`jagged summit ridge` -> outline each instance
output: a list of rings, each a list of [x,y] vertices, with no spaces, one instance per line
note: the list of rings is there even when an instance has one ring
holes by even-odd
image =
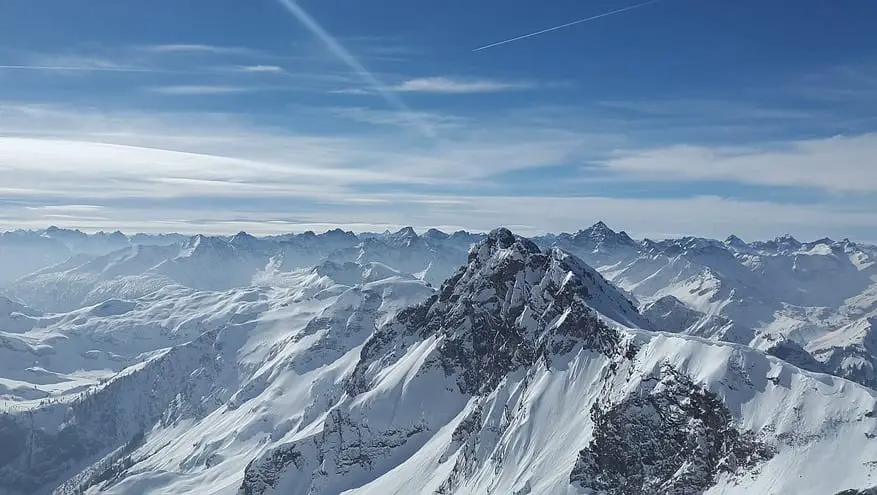
[[[618,292],[595,271],[573,256],[557,248],[542,250],[532,241],[515,235],[505,228],[498,228],[470,250],[467,264],[443,284],[439,294],[422,304],[401,312],[396,322],[378,332],[365,346],[350,389],[353,394],[368,390],[370,379],[367,371],[376,360],[383,360],[395,355],[413,339],[436,337],[440,340],[434,360],[449,375],[455,375],[460,392],[483,393],[493,388],[504,375],[517,368],[531,366],[541,359],[549,363],[554,355],[567,352],[579,345],[600,353],[611,354],[617,350],[622,338],[611,325],[650,328],[650,324],[640,316],[630,301]]]
[[[469,252],[468,261],[471,266],[474,261],[479,268],[491,258],[495,256],[500,252],[505,251],[504,256],[511,255],[522,257],[540,252],[540,248],[532,241],[528,239],[514,235],[511,231],[506,228],[497,228],[489,233],[485,239],[472,247]]]

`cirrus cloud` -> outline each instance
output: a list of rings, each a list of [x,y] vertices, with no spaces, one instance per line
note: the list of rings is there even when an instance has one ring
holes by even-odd
[[[435,77],[425,77],[406,80],[388,89],[398,92],[423,93],[456,94],[490,93],[534,89],[535,85],[529,82],[513,81],[505,81],[490,79]]]
[[[603,164],[611,170],[626,175],[658,181],[725,181],[759,185],[801,187],[840,192],[877,192],[877,168],[873,165],[877,156],[877,132],[858,135],[802,140],[780,143],[767,147],[710,147],[684,144],[632,152],[621,152]]]

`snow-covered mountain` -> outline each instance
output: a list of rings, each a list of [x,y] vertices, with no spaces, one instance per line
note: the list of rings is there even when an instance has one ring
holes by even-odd
[[[819,355],[821,361],[843,361],[847,352],[862,356],[861,329],[867,319],[877,315],[877,252],[874,247],[843,240],[822,239],[811,242],[801,242],[786,234],[773,240],[748,243],[733,235],[724,241],[689,237],[656,241],[647,239],[637,242],[601,222],[574,235],[564,234],[534,239],[542,246],[555,245],[578,255],[638,301],[646,315],[658,326],[670,331],[743,344],[766,350],[787,341]],[[827,369],[862,383],[874,384],[877,377],[864,362],[854,365],[849,362],[845,365],[830,365]],[[863,371],[838,371],[853,366]]]
[[[352,262],[363,264],[380,263],[438,285],[465,260],[469,245],[479,237],[462,232],[442,237],[431,235],[418,236],[410,227],[397,232],[361,239],[353,233],[338,229],[321,234],[310,232],[296,235],[258,238],[242,232],[230,237],[196,235],[181,242],[167,243],[174,236],[153,236],[155,243],[136,243],[126,238],[124,247],[99,255],[72,251],[59,243],[60,254],[50,259],[35,262],[27,267],[33,271],[7,283],[6,292],[33,307],[48,311],[68,311],[112,297],[133,298],[172,284],[202,290],[225,290],[253,285],[268,280],[272,274],[314,266],[327,260],[339,263]],[[80,239],[81,233],[59,235],[57,230],[48,229],[57,237]],[[60,242],[27,233],[25,240],[39,239],[43,242]],[[0,259],[0,265],[18,256],[14,251]]]
[[[718,314],[705,314],[685,305],[682,301],[671,295],[667,295],[642,306],[641,311],[644,316],[651,321],[654,327],[674,332],[680,332],[712,339],[728,342],[747,344],[754,338],[752,330],[744,327]]]
[[[657,241],[635,239],[600,222],[574,234],[547,235],[533,240],[542,247],[558,247],[587,261],[639,307],[655,326],[675,332],[748,345],[767,351],[784,341],[795,344],[825,360],[843,361],[844,351],[858,354],[855,332],[847,330],[877,315],[877,248],[851,242],[825,239],[804,243],[786,235],[767,241],[746,242],[733,234],[724,241],[687,237]],[[341,265],[348,263],[382,266],[438,285],[465,261],[469,246],[484,238],[484,234],[444,233],[433,228],[419,235],[411,227],[392,232],[359,235],[337,229],[319,235],[312,232],[258,238],[243,232],[225,237],[106,233],[90,234],[52,227],[42,231],[19,231],[3,234],[0,242],[0,291],[38,311],[70,311],[114,298],[133,299],[165,287],[178,285],[199,290],[227,290],[257,285],[276,286],[288,273],[329,261]],[[877,375],[860,363],[861,372],[836,372],[864,383],[877,382]],[[826,369],[841,370],[833,364]]]
[[[40,269],[66,260],[71,254],[68,248],[62,243],[56,240],[46,238],[24,231],[15,231],[0,234],[0,288],[19,278]]]
[[[810,494],[865,493],[872,486],[877,452],[877,392],[862,384],[873,371],[873,319],[866,315],[868,286],[854,299],[818,312],[807,306],[793,307],[815,329],[789,331],[775,315],[759,326],[734,320],[748,298],[770,290],[783,307],[829,295],[783,293],[784,281],[769,288],[747,285],[788,269],[787,277],[853,277],[869,268],[870,252],[851,243],[813,244],[754,245],[693,239],[637,242],[600,224],[579,233],[527,240],[500,228],[487,235],[399,232],[360,237],[341,231],[260,239],[242,233],[228,238],[196,237],[168,245],[133,244],[97,257],[85,254],[19,280],[0,304],[0,494],[84,493],[323,494],[347,493],[538,494],[742,493]],[[65,302],[71,309],[45,311],[27,300]],[[668,283],[661,291],[643,272],[657,266],[652,276]],[[839,260],[831,269],[813,254]],[[570,250],[599,262],[595,270]],[[699,280],[704,294],[684,292]],[[443,270],[448,270],[443,283],[429,283]],[[830,320],[843,323],[822,332]],[[860,269],[849,273],[843,259]]]

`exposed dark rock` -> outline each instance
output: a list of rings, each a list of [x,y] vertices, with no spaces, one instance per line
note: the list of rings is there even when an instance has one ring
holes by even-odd
[[[772,355],[803,369],[815,372],[826,372],[825,366],[798,344],[789,340],[783,340],[771,346],[767,351],[768,354]]]
[[[756,440],[751,432],[742,432],[735,427],[731,413],[718,396],[695,384],[687,377],[666,366],[659,377],[645,380],[633,394],[617,404],[595,405],[591,412],[594,423],[594,437],[589,446],[581,451],[570,477],[570,482],[580,487],[611,495],[669,494],[686,495],[700,494],[715,484],[717,474],[734,473],[752,468],[772,456],[772,451],[764,444]]]
[[[612,306],[611,310],[638,322],[640,318],[633,305],[592,269],[576,258],[557,249],[542,251],[531,241],[516,236],[506,229],[496,229],[469,251],[469,263],[443,284],[438,296],[400,313],[395,322],[378,331],[363,348],[361,358],[347,389],[353,396],[368,389],[369,383],[366,371],[375,360],[392,360],[403,352],[405,342],[436,336],[440,339],[437,355],[427,365],[441,367],[447,375],[456,377],[457,386],[463,394],[480,394],[489,392],[512,370],[533,365],[540,359],[550,366],[552,356],[568,352],[578,345],[607,355],[616,352],[620,339],[619,333],[602,322],[589,304],[594,300]]]
[[[352,471],[375,472],[375,465],[389,457],[393,450],[404,445],[412,438],[426,431],[426,427],[420,424],[397,426],[387,429],[375,429],[362,421],[351,417],[347,411],[336,409],[328,413],[323,430],[319,433],[301,440],[273,448],[249,464],[246,469],[244,479],[238,491],[239,495],[261,495],[277,487],[282,479],[296,478],[291,481],[299,486],[307,486],[316,493],[321,493],[317,487],[325,486],[328,476],[344,485],[345,477]]]
[[[271,450],[264,456],[250,462],[245,469],[243,481],[238,493],[242,495],[259,495],[275,487],[280,478],[289,466],[294,465],[300,469],[302,465],[303,457],[297,446],[293,445],[283,446]]]

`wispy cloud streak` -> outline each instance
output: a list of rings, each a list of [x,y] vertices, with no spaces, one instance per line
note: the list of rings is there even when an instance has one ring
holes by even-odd
[[[201,44],[164,44],[160,45],[151,45],[140,47],[145,51],[156,53],[163,53],[194,54],[203,53],[232,55],[246,55],[257,54],[257,51],[246,47],[225,46],[221,46]]]
[[[465,79],[461,80],[445,77],[427,77],[407,80],[388,89],[398,92],[411,92],[457,94],[487,93],[533,89],[533,84],[522,82],[513,82],[482,79]]]
[[[151,92],[168,95],[213,95],[241,93],[258,91],[261,88],[253,87],[231,86],[203,85],[178,85],[174,86],[163,86],[150,88]]]
[[[122,72],[135,73],[158,72],[156,69],[136,68],[114,67],[67,66],[56,66],[34,65],[0,65],[0,70],[19,70],[42,71],[69,71],[92,72]]]
[[[473,49],[473,52],[480,51],[518,41],[576,25],[629,11],[659,2],[660,0],[652,0],[645,2],[604,13],[586,18],[574,21],[535,32],[523,35],[497,42],[486,45]]]
[[[280,3],[298,19],[300,23],[322,42],[338,58],[367,82],[373,90],[383,97],[394,109],[411,114],[411,110],[396,96],[385,88],[388,88],[368,70],[333,36],[327,31],[308,13],[292,0],[279,0]],[[419,121],[417,125],[422,133],[428,137],[435,137],[435,131],[428,125]]]
[[[275,65],[254,65],[250,66],[246,66],[238,67],[235,69],[240,72],[253,73],[282,73],[287,72],[282,68]]]

